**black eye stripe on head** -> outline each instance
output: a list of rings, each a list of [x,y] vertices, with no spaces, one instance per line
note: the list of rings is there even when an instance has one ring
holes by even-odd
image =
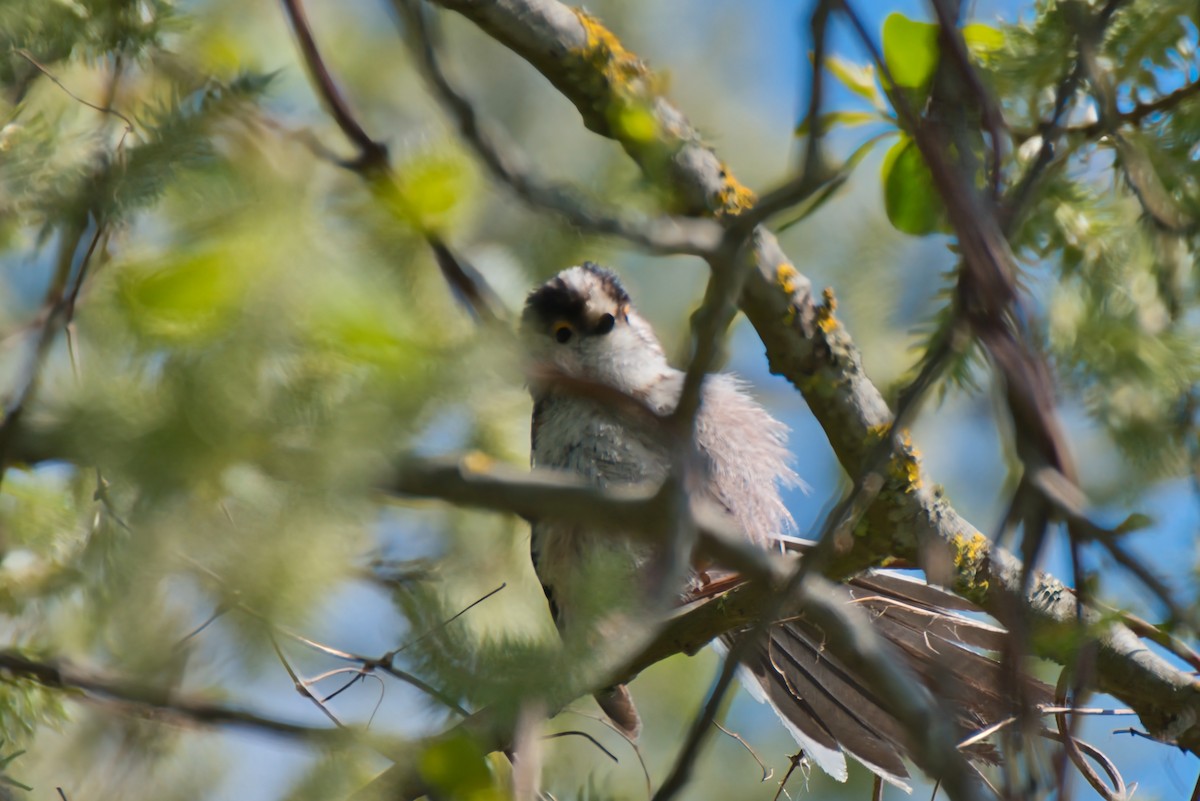
[[[530,332],[546,333],[561,342],[557,326],[561,323],[571,327],[571,334],[592,335],[605,335],[614,329],[617,316],[626,320],[630,297],[614,273],[591,262],[585,262],[572,270],[581,270],[590,275],[586,292],[565,280],[561,274],[532,291],[527,297],[522,318],[522,328]],[[588,313],[588,294],[599,300],[614,301],[617,311],[593,318]]]
[[[541,325],[547,325],[557,320],[577,321],[582,318],[585,308],[585,301],[575,290],[567,285],[560,277],[534,290],[527,298],[525,316],[527,322],[532,322],[531,315],[541,319]]]

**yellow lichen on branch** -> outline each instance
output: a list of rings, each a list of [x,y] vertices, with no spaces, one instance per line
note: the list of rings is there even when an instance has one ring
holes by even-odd
[[[989,581],[978,577],[986,574],[987,561],[990,557],[990,543],[983,534],[977,532],[968,538],[958,533],[951,538],[952,558],[958,585],[955,590],[970,599],[981,603],[989,588]]]
[[[660,91],[659,81],[651,70],[636,56],[624,48],[616,36],[594,17],[580,9],[573,9],[585,33],[585,45],[574,54],[583,62],[575,77],[586,89],[593,106],[585,114],[585,122],[593,129],[626,143],[641,147],[661,139],[659,123],[653,109],[653,99]]]
[[[796,280],[800,275],[794,266],[787,262],[782,262],[777,265],[775,275],[777,284],[783,292],[790,296],[794,294],[796,287]]]
[[[838,326],[838,322],[835,316],[837,305],[837,301],[832,288],[826,287],[822,293],[823,303],[816,308],[816,320],[817,324],[822,331],[828,334],[835,330]]]
[[[728,215],[735,216],[752,207],[757,199],[755,193],[736,179],[726,165],[722,164],[721,174],[722,182],[722,187],[718,194],[717,203],[714,213],[718,216]]]
[[[720,186],[708,191],[703,208],[679,195],[675,183],[676,157],[685,147],[706,147],[689,127],[680,125],[672,114],[663,112],[664,82],[639,58],[623,46],[618,38],[597,19],[577,7],[574,11],[583,29],[585,44],[572,53],[579,63],[568,67],[575,85],[586,99],[585,103],[576,102],[589,128],[621,142],[667,195],[675,210],[689,214],[710,214],[717,217],[737,215],[752,207],[757,199],[753,191],[738,181],[726,165],[721,164],[719,172]]]
[[[906,494],[914,492],[921,487],[920,451],[914,446],[909,430],[902,430],[892,456],[888,464],[888,477]],[[891,424],[881,424],[870,428],[867,433],[870,443],[880,442],[890,435],[892,428]]]

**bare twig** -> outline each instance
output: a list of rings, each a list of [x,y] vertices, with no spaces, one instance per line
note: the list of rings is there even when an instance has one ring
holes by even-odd
[[[756,752],[740,734],[729,730],[720,723],[714,720],[713,725],[726,735],[738,742],[750,755],[758,765],[762,773],[761,781],[764,782],[768,781],[773,777],[774,771],[766,765]]]
[[[802,167],[802,173],[805,179],[814,178],[825,169],[822,147],[824,131],[820,121],[823,93],[823,84],[828,23],[832,4],[829,0],[819,0],[814,7],[810,20],[810,29],[812,44],[812,69],[807,116],[810,125],[810,129],[805,148],[805,155]]]
[[[318,51],[312,32],[300,0],[281,0],[296,37],[306,67],[324,105],[340,129],[359,151],[358,159],[347,166],[368,173],[386,171],[388,163],[387,146],[369,136],[350,109]]]
[[[715,722],[715,718],[740,664],[749,651],[748,641],[757,641],[766,625],[759,625],[736,640],[723,661],[718,674],[702,708],[694,718],[670,771],[651,801],[668,801],[682,791],[690,777],[693,766],[710,725]]]
[[[178,640],[175,644],[175,648],[182,648],[191,640],[203,633],[207,628],[222,616],[229,611],[229,607],[222,603],[217,605],[212,613],[203,621]]]
[[[436,634],[477,606],[493,597],[508,586],[507,582],[502,582],[499,586],[489,591],[431,629],[400,647],[387,653],[384,658],[390,662],[396,655]]]
[[[16,48],[14,52],[25,60],[57,86],[72,99],[80,104],[99,112],[113,116],[121,120],[126,125],[126,135],[135,131],[134,123],[125,115],[111,107],[111,93],[108,101],[103,106],[93,103],[77,95],[65,86],[62,81],[36,59],[33,55],[23,48]]]
[[[174,692],[169,689],[147,686],[145,682],[106,677],[70,666],[64,662],[32,659],[13,649],[2,649],[0,653],[0,675],[30,679],[50,688],[80,691],[85,698],[118,702],[142,713],[161,713],[180,721],[204,725],[233,726],[278,735],[322,742],[350,742],[365,735],[353,729],[336,729],[312,727],[284,721],[234,707],[224,706]]]
[[[792,774],[801,764],[805,762],[805,755],[802,749],[789,758],[789,767],[785,774],[779,783],[778,789],[774,796],[772,801],[778,801],[780,794],[790,796],[786,790],[786,785]]]
[[[5,407],[3,421],[0,425],[0,483],[10,461],[10,455],[20,422],[29,403],[37,391],[43,366],[58,333],[66,328],[72,317],[76,302],[91,261],[105,226],[97,220],[94,224],[94,233],[74,272],[74,277],[67,286],[75,260],[75,253],[82,241],[85,229],[77,223],[68,231],[64,232],[55,275],[43,301],[44,317],[20,376],[17,388],[10,397]]]
[[[1129,798],[1123,778],[1113,762],[1096,747],[1070,736],[1062,731],[1045,731],[1042,736],[1064,743],[1078,770],[1105,801],[1124,801]],[[1100,765],[1111,781],[1112,787],[1106,785],[1094,768],[1088,763],[1086,758],[1090,758]]]
[[[543,735],[542,739],[556,739],[569,736],[577,736],[586,739],[614,763],[619,764],[619,759],[593,736],[586,732],[579,730],[567,730]]]
[[[277,656],[292,681],[294,688],[301,696],[309,700],[327,717],[339,728],[345,727],[326,705],[322,699],[318,699],[308,688],[307,682],[301,680],[292,667],[283,653],[273,633],[268,631],[268,637]]]
[[[601,724],[625,741],[630,747],[638,761],[643,774],[647,799],[652,798],[653,792],[650,774],[639,743],[611,721],[606,715],[592,715],[572,709],[566,709],[565,713],[579,716]]]
[[[358,664],[360,675],[329,697],[344,691],[362,676],[377,668],[402,681],[407,683],[461,715],[465,716],[469,714],[450,696],[416,676],[395,667],[393,663],[394,655],[375,658],[364,656],[329,646],[278,625],[261,613],[237,600],[229,605],[266,624],[271,630],[324,654],[344,661]],[[185,555],[185,561],[217,583],[225,586],[224,580],[211,570]]]

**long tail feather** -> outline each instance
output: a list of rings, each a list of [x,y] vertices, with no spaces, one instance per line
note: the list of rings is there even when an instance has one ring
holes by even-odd
[[[967,614],[978,611],[972,604],[944,590],[897,573],[870,572],[847,583],[847,603],[859,604],[872,618],[877,631],[895,651],[896,659],[910,669],[935,698],[952,710],[964,737],[1011,714],[1013,701],[1006,696],[1004,666],[986,652],[1002,650],[1006,631]],[[752,683],[752,694],[773,706],[803,748],[841,749],[893,784],[907,789],[904,760],[909,752],[904,731],[869,686],[823,648],[824,633],[801,617],[774,625],[767,642],[748,663],[743,679]],[[1054,695],[1048,685],[1025,677],[1025,698],[1035,703],[1049,703]],[[999,755],[988,743],[972,745],[968,755],[983,762],[995,762]],[[845,770],[826,755],[836,778]]]

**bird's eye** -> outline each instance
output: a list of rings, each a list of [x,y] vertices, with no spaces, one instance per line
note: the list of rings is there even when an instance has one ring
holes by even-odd
[[[605,335],[613,330],[615,323],[614,315],[606,313],[600,317],[595,327],[594,332],[599,335]]]
[[[570,325],[564,322],[559,322],[554,325],[553,330],[554,337],[558,343],[563,344],[567,343],[573,335],[573,331]]]

